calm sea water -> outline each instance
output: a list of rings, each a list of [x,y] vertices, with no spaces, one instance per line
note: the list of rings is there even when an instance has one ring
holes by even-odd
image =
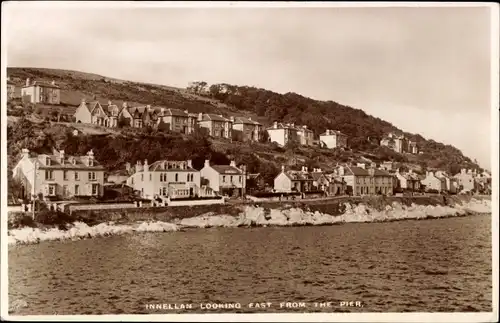
[[[137,234],[68,242],[45,242],[38,245],[10,247],[9,252],[9,301],[14,307],[12,314],[108,314],[240,312],[312,312],[319,311],[342,312],[431,312],[492,311],[491,215],[468,216],[469,217],[383,223],[350,224],[317,227],[202,229],[183,232]],[[200,309],[200,303],[240,303],[241,309]],[[193,308],[189,310],[152,309],[153,304],[192,304]],[[248,308],[248,303],[271,302],[270,308]],[[281,308],[279,304],[288,302],[307,307]],[[343,301],[361,302],[352,307],[340,306]],[[315,302],[331,302],[329,307],[315,307]]]

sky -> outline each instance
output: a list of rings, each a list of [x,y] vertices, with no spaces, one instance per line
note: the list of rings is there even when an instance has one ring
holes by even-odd
[[[7,65],[13,67],[38,67],[70,69],[123,79],[184,87],[191,81],[202,80],[210,83],[226,83],[261,87],[281,93],[294,92],[319,100],[331,100],[363,110],[367,113],[390,122],[401,129],[457,147],[467,156],[478,160],[481,166],[491,170],[491,29],[490,7],[406,8],[402,7],[354,8],[228,8],[158,8],[120,7],[96,8],[65,5],[35,7],[25,4],[3,2],[2,7],[2,28],[7,40]]]

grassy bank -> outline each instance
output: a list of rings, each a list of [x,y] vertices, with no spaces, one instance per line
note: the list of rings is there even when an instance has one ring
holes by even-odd
[[[62,212],[46,211],[35,215],[35,219],[32,219],[31,214],[13,212],[9,214],[8,228],[13,229],[23,227],[45,228],[56,227],[64,229],[74,222],[82,222],[92,226],[111,221],[120,224],[127,224],[142,221],[152,221],[171,222],[202,215],[221,215],[238,216],[249,203],[243,204],[209,205],[142,208],[135,208],[116,210],[107,210],[75,211],[70,214]],[[446,204],[442,196],[389,197],[377,196],[375,197],[344,197],[322,200],[275,202],[259,202],[249,204],[269,209],[280,209],[299,208],[305,211],[319,212],[336,216],[343,214],[345,210],[345,202],[354,205],[362,204],[373,209],[380,211],[395,202],[408,206],[413,205],[428,205],[437,206]],[[472,196],[447,196],[447,205],[463,204],[471,200]],[[475,199],[492,199],[488,196],[474,196]]]

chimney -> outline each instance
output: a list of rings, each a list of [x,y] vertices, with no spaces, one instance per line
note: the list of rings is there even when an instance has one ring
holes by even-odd
[[[189,111],[188,110],[184,110],[184,113],[189,114]]]
[[[25,148],[21,150],[23,151],[22,152],[23,158],[29,158],[29,150]]]
[[[205,168],[206,167],[209,167],[210,165],[210,160],[206,159],[204,163]]]
[[[282,165],[281,167],[281,171],[284,172],[285,172],[285,165]]]
[[[192,160],[187,160],[187,166],[188,168],[192,168]]]
[[[26,81],[25,85],[28,86],[30,85],[30,78],[27,78]]]
[[[61,164],[65,163],[64,162],[65,154],[64,150],[60,150],[59,153],[59,159]]]
[[[144,168],[143,166],[144,171],[149,171],[149,167],[147,159],[145,159],[144,162]]]
[[[198,121],[202,121],[203,117],[203,113],[199,113],[198,116]]]
[[[81,101],[82,104],[86,104],[86,99],[84,98],[82,98]]]
[[[369,167],[368,172],[370,176],[374,176],[375,170],[376,169],[370,168]]]
[[[128,106],[127,102],[123,102],[122,106],[123,108],[127,108]]]
[[[359,167],[365,169],[366,169],[366,165],[363,163],[357,163],[357,167]]]
[[[55,80],[52,80],[51,84],[54,85],[56,85]]]
[[[466,174],[466,169],[462,168],[461,170],[461,174]]]
[[[290,124],[291,127],[295,127],[295,124],[293,123]]]
[[[151,105],[147,104],[149,105],[146,105],[146,107],[149,111],[151,109]]]
[[[131,168],[131,164],[128,162],[126,163],[125,164],[125,170],[128,172],[130,172]]]
[[[109,99],[107,104],[109,105],[112,105],[112,101],[110,100]]]
[[[411,168],[409,171],[410,174],[413,174],[413,170]]]
[[[135,167],[136,171],[137,172],[142,171],[142,165],[140,161],[141,160],[138,160]]]
[[[326,135],[330,135],[331,134],[331,130],[329,129],[326,130]]]
[[[236,167],[236,164],[234,160],[233,159],[230,163],[230,166],[235,167]]]
[[[343,166],[339,166],[338,169],[338,175],[340,176],[344,176],[345,172],[344,173],[344,168]]]
[[[273,126],[274,129],[277,129],[278,127],[278,122],[276,121],[274,121]]]
[[[230,119],[230,121],[234,123],[235,119],[234,116],[231,116]]]

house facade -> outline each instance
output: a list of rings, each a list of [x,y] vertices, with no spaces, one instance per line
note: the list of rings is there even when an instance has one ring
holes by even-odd
[[[302,167],[301,171],[286,170],[283,165],[281,173],[276,176],[274,180],[274,188],[275,192],[306,192],[314,190],[314,184],[313,186],[314,179],[305,166]]]
[[[413,173],[413,170],[410,169],[407,173],[403,173],[398,169],[397,168],[395,175],[398,181],[397,183],[397,187],[408,190],[413,191],[419,191],[420,189],[420,179],[416,173]]]
[[[221,115],[211,114],[206,114],[200,113],[198,116],[198,127],[207,129],[209,136],[218,138],[222,138],[231,139],[232,137],[232,121],[226,118]]]
[[[25,197],[42,194],[44,197],[63,198],[78,196],[93,196],[97,197],[103,195],[104,174],[105,170],[94,157],[92,149],[84,156],[69,156],[65,155],[64,151],[58,151],[54,150],[52,154],[40,154],[32,157],[28,149],[23,149],[23,156],[13,170],[13,176],[22,182]]]
[[[178,109],[168,108],[161,108],[159,113],[157,122],[159,127],[163,124],[167,126],[169,130],[173,132],[177,132],[185,134],[190,134],[194,132],[197,122],[197,118],[191,114],[188,113],[188,111],[183,111]]]
[[[40,82],[36,81],[32,82],[27,77],[25,86],[22,87],[21,92],[21,96],[24,102],[35,103],[40,103],[57,105],[60,104],[60,87],[56,85],[54,80],[50,83]]]
[[[239,196],[244,196],[246,193],[246,182],[247,178],[245,164],[238,168],[235,162],[231,160],[230,165],[211,165],[209,160],[205,160],[204,166],[200,171],[201,176],[203,179],[208,181],[208,186],[215,192],[220,195]]]
[[[269,142],[276,142],[279,146],[284,146],[290,142],[295,142],[300,145],[308,146],[312,146],[314,143],[314,135],[313,131],[307,128],[307,126],[302,126],[298,127],[293,123],[284,124],[276,122],[274,122],[272,127],[268,128],[267,130],[269,137]]]
[[[149,165],[146,159],[142,165],[138,160],[133,171],[133,172],[126,181],[127,185],[131,187],[136,191],[144,198],[149,199],[153,199],[157,197],[162,197],[179,198],[200,196],[200,172],[192,167],[191,160],[183,161],[175,161],[163,160],[157,161]]]
[[[398,153],[405,153],[418,154],[419,152],[418,147],[416,141],[409,139],[402,135],[396,135],[390,132],[387,136],[383,137],[380,143],[381,146],[386,146]]]
[[[453,177],[458,181],[459,189],[460,187],[460,192],[465,193],[470,192],[476,189],[476,183],[475,178],[476,176],[475,171],[465,169],[461,169],[460,173],[457,174]]]
[[[335,173],[345,181],[349,192],[356,196],[381,194],[386,195],[393,195],[394,185],[393,176],[387,172],[379,169],[371,168],[366,169],[358,166],[339,166]]]
[[[441,179],[444,179],[445,186],[444,189],[446,191],[453,194],[458,193],[458,187],[459,189],[458,181],[459,180],[457,180],[451,176],[449,176],[446,172],[442,171],[435,171],[435,176]]]
[[[12,99],[17,97],[17,93],[16,91],[17,89],[15,83],[12,81],[11,81],[10,77],[7,77],[7,97],[8,99]]]
[[[121,108],[114,104],[110,101],[106,104],[102,104],[98,101],[87,102],[84,98],[81,103],[75,112],[74,116],[77,123],[83,123],[92,124],[109,127],[118,127],[118,117],[120,113]]]
[[[425,186],[425,190],[427,191],[432,190],[438,191],[439,192],[446,191],[446,180],[443,178],[438,177],[435,173],[431,171],[427,171],[425,177],[422,181],[421,179],[421,184]]]
[[[232,130],[236,133],[241,134],[242,141],[260,141],[260,135],[262,130],[262,126],[259,122],[255,121],[250,118],[238,117],[234,117],[236,118],[231,117],[232,122]]]
[[[347,135],[344,134],[340,132],[340,131],[327,129],[324,133],[320,134],[319,139],[320,137],[320,143],[322,147],[325,147],[330,149],[339,148],[346,148],[347,146]]]

